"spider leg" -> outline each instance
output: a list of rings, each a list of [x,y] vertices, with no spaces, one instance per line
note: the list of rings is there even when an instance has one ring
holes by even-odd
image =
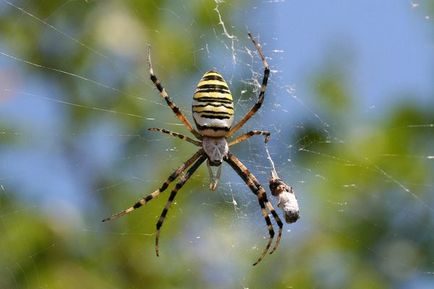
[[[190,138],[182,134],[170,131],[163,128],[148,128],[149,131],[165,133],[175,137],[177,137],[183,140],[191,143],[197,146],[202,146],[201,142]]]
[[[244,141],[250,138],[255,135],[264,135],[265,137],[264,141],[266,144],[269,140],[270,136],[270,132],[268,131],[252,130],[242,135],[237,137],[235,140],[231,141],[228,145],[229,147]]]
[[[224,160],[231,166],[244,181],[248,186],[253,193],[257,196],[261,211],[267,225],[269,233],[269,239],[267,244],[261,255],[253,265],[257,265],[265,256],[269,250],[275,233],[269,216],[266,209],[267,208],[270,210],[272,215],[279,227],[279,234],[278,239],[275,246],[272,251],[273,252],[277,246],[280,240],[283,224],[271,204],[268,200],[266,193],[264,189],[259,183],[256,178],[242,163],[239,159],[235,157],[232,153],[228,152],[228,153]]]
[[[199,157],[204,156],[204,151],[201,149],[195,153],[192,157],[185,162],[172,173],[159,189],[144,197],[139,200],[132,206],[120,212],[102,220],[104,222],[112,220],[118,218],[127,214],[144,205],[156,197],[161,193],[167,189],[168,185],[172,182],[183,172],[195,162]]]
[[[149,45],[148,52],[148,60],[149,66],[150,78],[159,92],[162,98],[163,97],[164,98],[169,107],[170,107],[177,117],[184,125],[189,131],[199,139],[201,139],[201,135],[193,128],[191,124],[185,116],[171,99],[159,80],[154,73],[152,64],[151,59],[151,50]]]
[[[267,200],[266,199],[265,203],[267,207],[271,213],[277,224],[279,228],[278,235],[275,244],[273,248],[270,252],[271,255],[277,248],[278,247],[282,236],[283,224],[280,218],[276,212],[274,208],[271,203]],[[252,175],[252,180],[257,187],[259,187],[261,186],[257,179]],[[276,175],[277,177],[277,174],[274,170],[274,172]],[[268,149],[266,149],[267,151],[267,155],[268,153]],[[273,169],[274,167],[274,163],[271,164],[273,164]],[[272,163],[271,157],[270,158],[270,159]],[[273,195],[273,190],[272,193]]]
[[[277,248],[279,246],[282,235],[283,228],[283,224],[281,220],[271,203],[267,198],[264,202],[268,209],[271,213],[277,224],[279,228],[278,235],[274,246],[270,252],[271,255]],[[253,175],[252,181],[258,188],[262,186],[260,184],[257,180]]]
[[[155,245],[156,255],[159,256],[159,239],[160,231],[167,214],[170,207],[177,193],[203,162],[207,159],[207,155],[202,155],[188,170],[180,179],[173,190],[172,191],[156,225],[156,230],[157,228],[156,234]]]
[[[261,47],[257,41],[252,37],[251,33],[247,33],[249,37],[255,46],[257,50],[263,64],[264,68],[264,73],[260,90],[259,96],[257,101],[251,109],[246,114],[236,125],[231,128],[226,137],[230,137],[244,125],[259,109],[261,107],[264,100],[264,97],[270,72],[269,66],[264,55]]]

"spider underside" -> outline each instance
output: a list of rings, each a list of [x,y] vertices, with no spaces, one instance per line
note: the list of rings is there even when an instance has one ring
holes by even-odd
[[[179,178],[178,182],[172,190],[156,225],[156,231],[155,248],[157,256],[159,255],[159,239],[160,231],[168,211],[177,193],[194,173],[203,162],[207,161],[210,177],[210,190],[216,190],[218,183],[223,161],[229,164],[243,180],[252,192],[256,195],[260,208],[268,229],[268,241],[260,256],[253,265],[258,264],[268,252],[273,253],[278,246],[282,235],[283,223],[269,201],[265,190],[256,178],[235,155],[230,152],[229,147],[244,141],[255,135],[263,135],[266,143],[270,135],[268,131],[253,130],[243,134],[228,143],[227,139],[240,129],[259,109],[263,102],[270,70],[267,62],[260,46],[250,33],[247,34],[256,48],[264,67],[264,73],[258,99],[252,107],[236,125],[232,126],[233,116],[233,107],[232,96],[226,83],[221,75],[215,71],[208,71],[202,78],[198,85],[193,98],[193,116],[197,131],[171,99],[153,72],[149,48],[148,55],[150,78],[157,89],[168,105],[183,124],[197,139],[193,139],[181,134],[160,128],[152,128],[148,130],[164,133],[176,137],[200,147],[196,153],[174,171],[157,190],[139,200],[132,206],[102,221],[105,222],[123,216],[144,205],[167,189],[170,183]],[[274,247],[270,250],[275,233],[268,213],[272,215],[279,228],[277,237]]]

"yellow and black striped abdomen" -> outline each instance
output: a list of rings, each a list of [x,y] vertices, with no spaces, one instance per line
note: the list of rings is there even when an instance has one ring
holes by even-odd
[[[218,72],[214,71],[207,71],[199,82],[193,97],[193,103],[192,107],[194,120],[198,130],[202,135],[212,137],[222,137],[229,131],[233,121],[233,116],[234,112],[232,95],[226,82]]]

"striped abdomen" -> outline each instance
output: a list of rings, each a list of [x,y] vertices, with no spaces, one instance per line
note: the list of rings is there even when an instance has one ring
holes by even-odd
[[[198,130],[202,135],[212,137],[222,137],[228,132],[232,124],[234,111],[232,96],[227,83],[219,73],[214,71],[207,71],[199,82],[193,97],[193,103],[192,107],[194,120]]]

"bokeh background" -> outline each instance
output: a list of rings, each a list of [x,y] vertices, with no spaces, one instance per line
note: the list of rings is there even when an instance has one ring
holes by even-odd
[[[343,1],[114,1],[33,1],[0,0],[0,288],[363,288],[434,289],[434,2],[429,0]],[[250,30],[260,42],[272,68],[272,72],[264,106],[243,130],[266,129],[272,132],[269,148],[280,176],[295,188],[301,208],[301,218],[296,224],[286,225],[280,248],[256,267],[251,267],[265,245],[267,232],[255,198],[229,166],[224,166],[221,184],[216,192],[209,192],[206,166],[201,168],[178,195],[162,230],[159,259],[154,254],[155,224],[168,196],[167,192],[136,212],[113,222],[101,223],[101,219],[127,207],[144,195],[158,188],[168,175],[194,152],[195,147],[176,139],[146,131],[151,126],[187,133],[161,99],[148,78],[145,53],[148,43],[152,46],[154,68],[173,99],[191,120],[191,96],[198,81],[205,71],[213,67],[222,73],[232,88],[238,118],[255,102],[263,68],[246,34]],[[234,147],[234,152],[266,186],[271,170],[260,137]]]

